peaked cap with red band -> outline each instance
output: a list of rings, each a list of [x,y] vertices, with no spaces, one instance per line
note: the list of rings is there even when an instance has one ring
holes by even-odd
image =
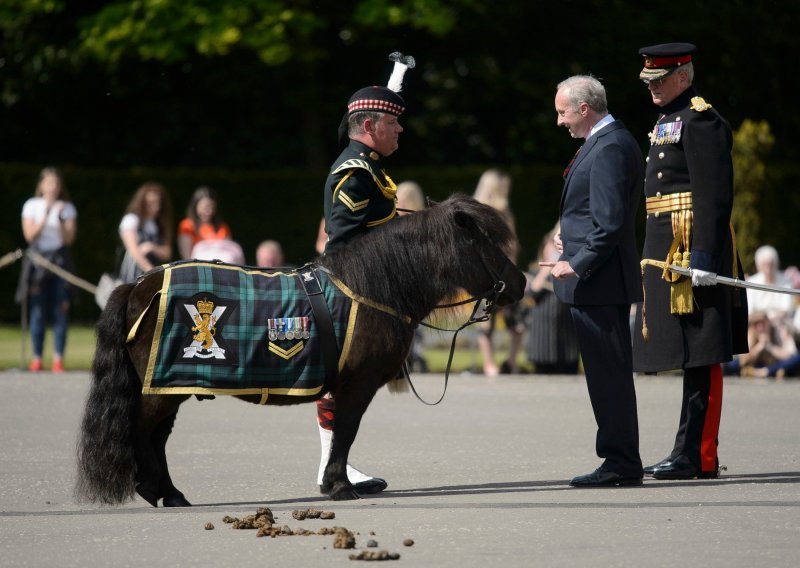
[[[692,61],[692,55],[696,50],[696,46],[690,43],[665,43],[641,48],[638,53],[644,57],[644,67],[640,73],[640,78],[646,82],[665,77],[683,65]]]

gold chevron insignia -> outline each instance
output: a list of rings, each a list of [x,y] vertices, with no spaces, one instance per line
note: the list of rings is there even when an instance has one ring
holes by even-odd
[[[363,209],[367,207],[369,203],[369,199],[357,202],[353,201],[347,194],[340,190],[338,194],[338,199],[348,207],[351,211],[355,212]]]
[[[283,349],[274,343],[270,341],[268,344],[268,350],[278,356],[286,360],[288,360],[302,351],[304,347],[305,343],[301,341],[293,346],[287,350]]]

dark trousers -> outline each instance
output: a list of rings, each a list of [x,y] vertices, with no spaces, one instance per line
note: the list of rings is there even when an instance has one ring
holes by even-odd
[[[571,306],[571,314],[575,323],[590,398],[597,425],[596,449],[597,455],[605,460],[601,467],[625,476],[642,476],[642,464],[639,453],[638,417],[632,366],[632,351],[629,321],[630,305],[602,305],[598,306]]]
[[[708,473],[716,471],[718,467],[717,450],[722,401],[723,385],[721,365],[716,364],[707,366],[688,368],[684,370],[682,407],[679,426],[673,450],[669,457],[673,460],[680,456],[685,456],[701,472]]]
[[[46,327],[48,320],[52,320],[54,335],[54,355],[60,357],[64,355],[69,319],[69,294],[66,282],[62,279],[53,275],[48,275],[35,288],[30,290],[29,305],[30,330],[34,357],[41,358],[43,352]]]

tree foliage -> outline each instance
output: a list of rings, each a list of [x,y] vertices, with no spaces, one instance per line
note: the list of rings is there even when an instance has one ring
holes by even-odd
[[[766,121],[745,120],[734,135],[733,157],[735,194],[734,207],[731,220],[735,231],[737,248],[740,254],[746,272],[752,273],[754,269],[754,253],[762,243],[762,230],[760,201],[766,186],[766,173],[765,158],[774,144],[774,138]]]

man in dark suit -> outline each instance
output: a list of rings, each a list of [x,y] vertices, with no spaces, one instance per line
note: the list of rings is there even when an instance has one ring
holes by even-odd
[[[576,487],[592,487],[641,485],[643,473],[639,450],[637,407],[632,368],[632,354],[629,318],[631,303],[641,300],[642,294],[638,253],[635,240],[635,216],[643,182],[642,156],[636,141],[623,124],[608,114],[605,89],[598,80],[590,76],[573,76],[559,84],[555,100],[558,125],[568,128],[572,137],[586,140],[564,172],[565,183],[561,201],[560,230],[556,243],[561,253],[559,261],[545,264],[553,267],[554,289],[558,298],[569,305],[576,327],[590,398],[597,423],[596,452],[604,461],[594,472],[573,478],[569,485]]]

